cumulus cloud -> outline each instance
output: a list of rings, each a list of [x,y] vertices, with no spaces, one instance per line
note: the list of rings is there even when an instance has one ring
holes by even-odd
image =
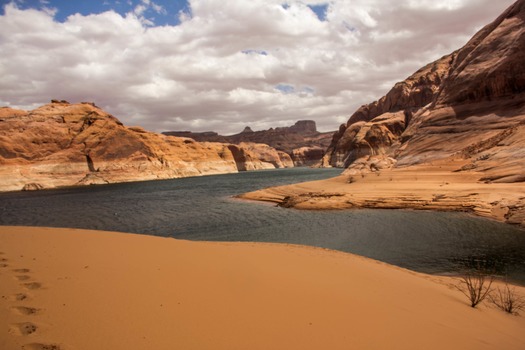
[[[84,16],[76,13],[62,22],[55,21],[53,11],[21,10],[13,3],[6,5],[4,15],[0,17],[0,104],[29,109],[55,98],[73,101],[93,101],[129,125],[139,125],[154,131],[176,130],[217,131],[225,134],[239,132],[248,124],[253,130],[289,125],[300,119],[314,119],[321,130],[335,130],[355,109],[380,97],[397,81],[402,80],[422,66],[462,46],[478,29],[495,19],[513,0],[452,0],[439,2],[427,0],[351,0],[311,1],[283,0],[190,0],[190,11],[177,14],[182,22],[176,26],[154,26],[153,20],[143,17],[147,8],[161,14],[165,9],[154,0],[143,0],[124,16],[112,11]],[[312,9],[322,9],[322,16]]]

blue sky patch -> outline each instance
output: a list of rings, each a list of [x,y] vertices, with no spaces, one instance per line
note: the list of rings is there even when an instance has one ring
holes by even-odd
[[[280,83],[273,87],[277,90],[285,94],[295,94],[304,95],[302,94],[310,95],[314,95],[315,93],[315,89],[309,86],[301,86],[300,88],[296,88],[293,84]]]
[[[308,6],[316,15],[320,21],[326,21],[327,12],[329,4],[320,4],[318,5],[308,5]]]
[[[242,50],[241,52],[244,54],[256,54],[266,56],[268,56],[268,52],[264,50],[246,49],[248,50]]]
[[[180,24],[179,13],[183,12],[191,15],[191,10],[187,0],[152,0],[148,1],[138,0],[0,0],[0,15],[4,15],[4,6],[10,3],[14,3],[19,9],[35,9],[39,10],[50,9],[56,9],[55,19],[60,22],[64,22],[68,16],[78,13],[82,15],[97,14],[112,10],[117,13],[124,16],[128,13],[132,13],[137,10],[139,6],[144,8],[142,13],[138,17],[142,17],[155,26],[172,25],[176,25]]]
[[[290,94],[295,92],[295,89],[293,85],[280,83],[275,86],[275,88],[285,94]]]

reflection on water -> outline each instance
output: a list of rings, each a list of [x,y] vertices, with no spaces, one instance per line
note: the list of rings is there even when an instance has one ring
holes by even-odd
[[[0,224],[86,228],[138,233],[195,240],[277,242],[311,245],[354,253],[422,272],[445,274],[456,273],[469,266],[483,264],[502,274],[507,273],[510,279],[525,284],[525,231],[511,226],[458,213],[445,213],[421,211],[375,210],[316,211],[299,211],[232,199],[233,195],[275,185],[320,179],[337,175],[340,170],[297,168],[202,177],[34,192],[0,194]]]

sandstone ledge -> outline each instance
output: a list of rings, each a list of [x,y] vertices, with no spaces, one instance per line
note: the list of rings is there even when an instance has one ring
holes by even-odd
[[[465,212],[511,224],[519,225],[525,228],[525,183],[489,183],[479,182],[480,174],[475,172],[463,173],[454,172],[454,167],[442,165],[427,165],[393,169],[357,175],[343,175],[331,179],[270,188],[240,195],[238,198],[271,202],[283,207],[313,210],[369,208],[390,209],[405,209]]]

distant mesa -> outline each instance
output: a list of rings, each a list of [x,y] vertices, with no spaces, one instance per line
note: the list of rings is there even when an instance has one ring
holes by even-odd
[[[249,142],[265,144],[289,155],[293,161],[295,166],[308,166],[319,165],[324,154],[332,139],[333,132],[322,133],[317,131],[316,124],[314,120],[299,120],[294,125],[287,127],[278,127],[260,131],[253,131],[250,126],[245,127],[243,131],[237,134],[226,136],[220,135],[215,132],[206,132],[196,133],[185,131],[171,131],[165,132],[162,134],[183,137],[188,137],[201,142],[219,142],[237,144],[245,142]]]
[[[289,127],[289,131],[292,132],[304,134],[313,134],[317,133],[316,125],[315,121],[309,120],[301,120],[296,122],[293,126]]]

